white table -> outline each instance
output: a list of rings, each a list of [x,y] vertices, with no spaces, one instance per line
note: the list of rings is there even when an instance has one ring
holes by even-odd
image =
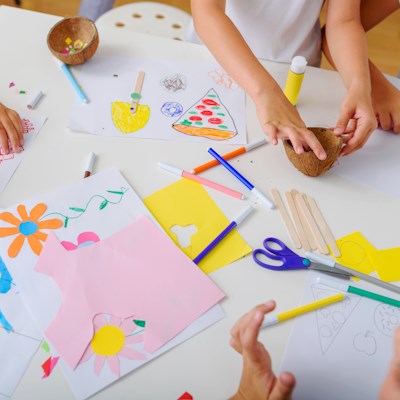
[[[96,171],[101,171],[113,166],[117,166],[142,198],[173,182],[176,178],[160,171],[156,165],[159,160],[186,168],[201,164],[207,159],[206,145],[146,140],[119,140],[109,137],[75,134],[65,128],[75,94],[65,76],[57,69],[46,45],[46,34],[59,17],[0,6],[1,56],[0,79],[0,100],[16,110],[26,109],[26,98],[7,90],[9,82],[13,81],[33,92],[41,90],[47,94],[33,114],[48,116],[48,120],[4,192],[0,194],[0,207],[7,207],[17,202],[81,179],[88,152],[93,151],[97,154]],[[230,328],[241,315],[255,305],[272,298],[276,299],[281,311],[296,307],[302,298],[307,272],[279,273],[262,269],[249,256],[213,273],[211,277],[227,295],[222,304],[227,316],[220,322],[159,358],[130,374],[96,395],[95,399],[176,399],[187,390],[196,399],[223,399],[234,393],[238,385],[241,369],[241,359],[229,346]],[[241,156],[237,164],[244,175],[248,177],[264,192],[276,186],[281,192],[294,188],[315,198],[336,238],[358,230],[365,234],[378,248],[398,247],[400,234],[399,200],[377,192],[367,190],[330,172],[318,178],[309,178],[299,173],[289,162],[280,143],[279,147],[268,145]],[[166,59],[211,60],[209,52],[202,46],[144,35],[114,30],[100,30],[99,55],[120,55]],[[302,116],[309,126],[322,125],[329,126],[335,123],[344,89],[337,73],[308,67],[304,80],[299,107]],[[15,399],[73,399],[72,394],[58,367],[48,379],[42,380],[39,360],[35,358],[15,394]],[[266,236],[276,236],[290,244],[289,238],[277,212],[258,207],[256,211],[238,230],[253,248],[259,247]],[[260,338],[268,347],[275,367],[279,366],[292,323],[288,322],[273,330],[261,332]],[[245,205],[218,193],[210,192],[229,219]],[[248,139],[252,140],[262,135],[253,104],[249,100],[247,106]],[[214,168],[203,175],[242,191],[241,184],[228,177],[222,168]],[[285,82],[288,65],[265,62],[268,69],[282,86]],[[230,146],[221,144],[214,147],[223,153],[232,150]]]

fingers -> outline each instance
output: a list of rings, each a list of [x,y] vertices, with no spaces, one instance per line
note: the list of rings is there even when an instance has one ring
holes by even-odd
[[[14,129],[14,134],[10,135],[9,133],[9,136],[14,152],[18,152],[22,150],[23,149],[21,149],[24,143],[22,124],[19,114],[13,110],[8,109],[8,115],[13,125]]]
[[[2,148],[4,153],[7,154],[12,150],[17,153],[21,151],[23,143],[23,138],[22,123],[18,114],[14,111],[0,104],[0,144]]]
[[[276,305],[274,301],[270,301],[265,304],[262,304],[255,307],[249,312],[242,316],[234,326],[231,331],[231,339],[230,343],[233,348],[240,353],[244,351],[253,351],[257,345],[257,339],[260,327],[263,321],[264,315],[272,311]]]
[[[292,393],[294,389],[296,383],[295,378],[292,374],[287,372],[283,372],[277,379],[276,383],[272,390],[269,400],[290,400],[292,397]]]
[[[351,111],[342,111],[340,116],[337,122],[335,127],[334,132],[336,135],[340,135],[346,132],[347,127],[351,124],[351,120],[355,112]]]
[[[264,126],[264,130],[265,132],[268,136],[273,144],[276,145],[278,144],[278,131],[275,125],[269,123]]]

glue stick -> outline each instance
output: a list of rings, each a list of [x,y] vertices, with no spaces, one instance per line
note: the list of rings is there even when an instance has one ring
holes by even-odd
[[[302,83],[307,63],[307,60],[302,56],[295,56],[292,61],[288,74],[286,83],[284,93],[292,105],[296,105]]]

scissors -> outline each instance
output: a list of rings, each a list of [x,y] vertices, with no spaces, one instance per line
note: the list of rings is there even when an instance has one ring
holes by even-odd
[[[258,248],[253,251],[253,260],[260,266],[271,270],[280,271],[307,269],[315,270],[333,275],[343,279],[350,279],[351,274],[326,265],[321,264],[302,257],[292,251],[280,240],[274,237],[268,237],[263,242],[263,248]],[[269,259],[277,261],[281,263],[281,265],[273,265],[262,261],[257,257],[261,254]],[[275,248],[271,247],[270,243],[276,244]]]

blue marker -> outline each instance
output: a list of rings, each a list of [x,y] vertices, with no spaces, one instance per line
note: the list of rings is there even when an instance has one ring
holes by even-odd
[[[70,70],[66,64],[56,58],[55,59],[56,63],[57,62],[61,69],[67,77],[70,82],[79,96],[81,100],[85,103],[89,103],[89,101],[85,94],[72,74]]]
[[[208,151],[212,156],[220,162],[220,164],[224,166],[229,171],[248,188],[251,192],[271,209],[275,208],[275,204],[270,200],[252,184],[233,167],[221,156],[211,148],[209,148]]]
[[[237,226],[250,214],[254,207],[249,206],[228,225],[225,229],[212,240],[210,244],[193,259],[193,263],[197,264],[220,242]]]

